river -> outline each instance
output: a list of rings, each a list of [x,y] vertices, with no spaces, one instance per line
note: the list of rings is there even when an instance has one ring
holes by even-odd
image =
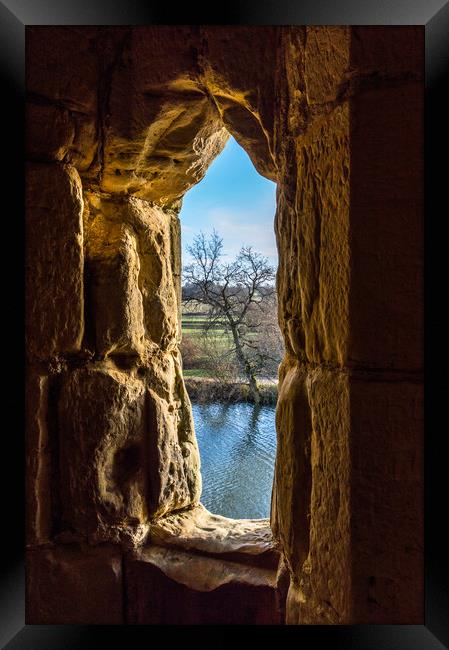
[[[227,404],[221,403],[210,403],[204,404],[192,403],[196,434],[201,454],[201,470],[203,481],[202,503],[210,512],[232,518],[262,518],[269,517],[276,448],[275,417],[275,406],[257,406],[246,403]]]

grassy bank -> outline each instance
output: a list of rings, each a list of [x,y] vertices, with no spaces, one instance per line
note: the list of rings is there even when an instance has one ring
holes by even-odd
[[[240,382],[232,382],[222,383],[209,378],[202,377],[184,376],[185,383],[190,399],[196,402],[252,402],[248,385]],[[261,403],[274,405],[277,401],[277,382],[260,382]]]

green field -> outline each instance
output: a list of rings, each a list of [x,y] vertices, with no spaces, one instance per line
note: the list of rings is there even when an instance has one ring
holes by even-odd
[[[187,345],[188,340],[201,345],[205,329],[208,323],[208,311],[206,306],[195,304],[183,305],[182,314],[182,331],[184,344]],[[232,340],[229,333],[227,333],[221,324],[217,321],[209,331],[209,336],[213,338],[214,346],[218,349],[224,349],[228,348]],[[204,357],[198,356],[195,362],[195,367],[190,367],[188,355],[185,355],[183,373],[185,377],[207,377],[210,375],[206,369],[201,367]]]
[[[206,307],[202,305],[183,305],[182,312],[182,333],[195,338],[201,337],[208,322],[208,311]],[[223,327],[218,322],[211,329],[211,333],[218,336],[222,335],[227,336]]]
[[[183,376],[186,377],[200,378],[208,376],[206,372],[202,369],[183,369]]]

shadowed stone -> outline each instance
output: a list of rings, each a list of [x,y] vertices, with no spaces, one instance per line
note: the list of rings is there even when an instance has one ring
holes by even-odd
[[[128,555],[126,562],[126,579],[128,594],[128,621],[133,624],[210,624],[238,624],[271,625],[282,623],[276,596],[276,571],[193,555],[182,551],[154,546]]]
[[[73,167],[56,164],[31,164],[27,166],[26,193],[27,225],[26,230],[27,260],[26,290],[27,302],[27,341],[29,354],[42,359],[65,353],[72,353],[80,350],[84,327],[83,300],[83,225],[82,218],[83,202],[80,176]]]
[[[63,625],[123,625],[122,557],[119,549],[111,546],[89,547],[61,546],[56,548],[41,548],[27,552],[26,591],[26,624]]]

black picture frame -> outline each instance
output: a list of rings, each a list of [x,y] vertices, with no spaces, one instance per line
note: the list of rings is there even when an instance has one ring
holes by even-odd
[[[2,171],[3,190],[8,199],[3,206],[2,232],[9,254],[3,274],[3,322],[8,324],[8,335],[3,340],[3,367],[8,369],[8,379],[15,388],[14,395],[5,399],[3,423],[4,470],[9,469],[9,480],[3,494],[3,559],[5,564],[0,585],[0,644],[7,649],[95,649],[117,643],[131,648],[144,647],[157,642],[158,635],[144,626],[93,627],[25,625],[24,532],[24,439],[21,429],[24,406],[20,378],[12,379],[21,366],[18,362],[18,351],[23,349],[23,321],[21,308],[24,282],[23,235],[23,214],[25,25],[44,25],[224,24],[285,25],[294,24],[425,25],[426,55],[426,127],[425,306],[426,310],[425,373],[426,442],[425,447],[426,494],[425,529],[426,579],[425,625],[420,626],[287,626],[253,631],[269,639],[291,640],[305,648],[321,645],[349,650],[439,650],[449,646],[449,587],[445,570],[448,554],[447,461],[449,457],[445,422],[448,382],[437,368],[449,368],[446,325],[440,305],[445,296],[447,224],[447,166],[448,146],[448,106],[445,101],[446,73],[449,67],[449,4],[441,0],[303,0],[246,0],[227,2],[211,11],[188,4],[181,11],[167,3],[135,0],[7,0],[0,3],[0,65],[2,69],[3,134]],[[210,640],[214,647],[225,645],[236,636],[235,628],[223,628]],[[167,640],[176,634],[202,636],[198,631],[169,628]],[[17,327],[9,324],[14,314],[18,320]]]

